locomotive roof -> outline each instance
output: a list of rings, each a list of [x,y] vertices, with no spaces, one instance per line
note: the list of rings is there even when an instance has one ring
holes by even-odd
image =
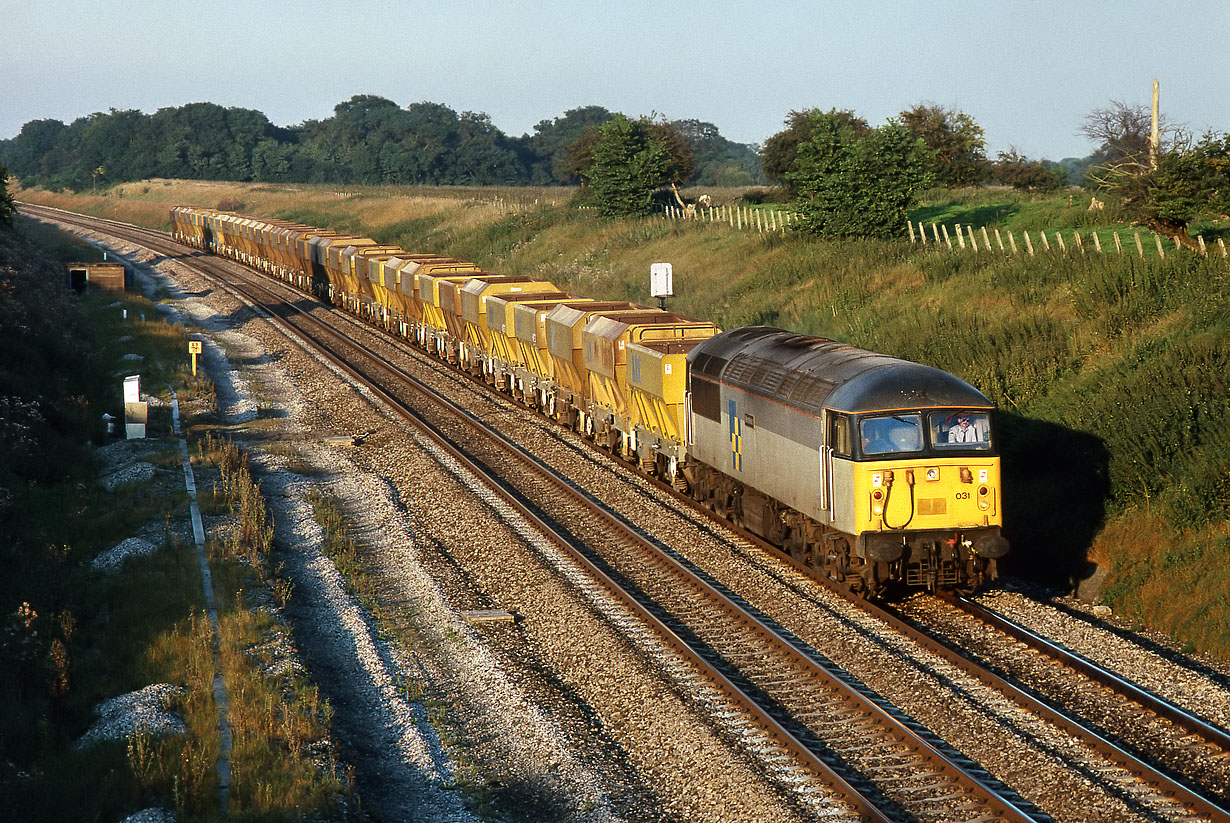
[[[742,388],[817,416],[825,407],[851,413],[934,407],[992,408],[993,404],[978,389],[942,370],[830,340],[762,326],[734,329],[705,340],[688,355],[690,373]]]

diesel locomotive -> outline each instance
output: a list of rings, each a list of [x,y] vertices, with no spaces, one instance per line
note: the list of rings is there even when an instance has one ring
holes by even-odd
[[[870,597],[911,589],[972,591],[992,579],[1009,546],[1001,534],[1003,505],[994,406],[981,392],[948,372],[840,343],[763,326],[729,330],[660,309],[569,294],[547,281],[485,272],[467,260],[424,254],[306,225],[191,207],[176,207],[171,214],[173,237],[189,246],[233,259],[290,283],[410,341],[576,432],[776,545],[797,560]]]

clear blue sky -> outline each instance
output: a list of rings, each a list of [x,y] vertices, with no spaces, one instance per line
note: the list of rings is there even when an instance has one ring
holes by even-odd
[[[329,117],[335,105],[357,94],[379,94],[403,105],[428,99],[461,111],[485,111],[500,130],[517,137],[572,108],[593,104],[632,115],[653,114],[713,122],[727,139],[758,144],[780,129],[789,110],[809,107],[851,109],[876,125],[921,101],[964,110],[984,128],[989,154],[1014,146],[1031,157],[1085,156],[1094,147],[1076,132],[1084,115],[1114,99],[1147,105],[1153,78],[1160,79],[1163,113],[1194,131],[1230,131],[1230,3],[1224,0],[1067,2],[891,2],[607,0],[603,2],[460,0],[437,2],[207,0],[0,0],[5,37],[0,54],[0,138],[13,137],[29,119],[65,120],[112,108],[146,111],[200,101],[258,109],[280,126]]]

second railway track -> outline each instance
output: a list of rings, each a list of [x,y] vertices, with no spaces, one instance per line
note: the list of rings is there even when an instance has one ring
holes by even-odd
[[[674,644],[687,639],[694,666],[714,664],[714,671],[705,676],[731,699],[748,701],[743,710],[762,713],[751,722],[803,766],[810,759],[824,762],[868,798],[867,807],[847,798],[853,813],[869,817],[882,813],[889,819],[974,820],[1067,817],[1063,810],[1046,801],[997,800],[995,788],[1016,784],[1010,770],[996,764],[986,764],[1002,781],[992,780],[954,745],[946,745],[906,708],[889,708],[890,720],[851,720],[848,713],[873,711],[844,702],[860,698],[828,696],[844,687],[820,684],[827,661],[813,632],[787,628],[792,620],[774,620],[772,608],[748,608],[745,597],[730,597],[722,584],[712,585],[720,574],[697,570],[668,551],[662,560],[659,544],[615,518],[597,517],[593,499],[581,494],[565,505],[573,481],[546,481],[529,473],[540,471],[541,461],[510,452],[507,442],[479,447],[472,433],[475,420],[465,415],[448,420],[420,418],[414,425],[435,429],[471,454],[476,472],[484,464],[527,517],[541,517],[540,529],[566,532],[562,542],[581,545],[582,561],[623,589],[631,589],[629,608],[642,608],[645,623],[660,622]],[[1087,800],[1089,808],[1120,806],[1141,820],[1225,819],[1220,807],[1156,773],[1140,776],[1112,759],[1105,765],[1074,765],[1093,784],[1103,783],[1107,801]],[[403,397],[412,380],[366,353],[367,367],[391,403],[418,407],[427,403]],[[357,333],[309,332],[319,321],[300,317],[297,335],[336,335],[336,346],[352,345]],[[890,702],[850,673],[838,672],[838,680],[852,681],[872,706]],[[184,253],[152,232],[139,241],[168,254]],[[291,323],[297,311],[285,303],[270,312]],[[945,772],[927,764],[946,759],[958,761]],[[905,723],[888,737],[877,724]],[[659,553],[658,560],[633,559],[634,552]],[[616,544],[610,529],[626,531]],[[1062,733],[1075,741],[1078,731],[1068,729]],[[354,320],[333,318],[353,329]],[[1084,819],[1114,819],[1101,813]],[[47,215],[56,220],[72,219],[62,214]],[[118,233],[124,229],[113,225],[105,230]],[[846,786],[835,790],[851,798]]]

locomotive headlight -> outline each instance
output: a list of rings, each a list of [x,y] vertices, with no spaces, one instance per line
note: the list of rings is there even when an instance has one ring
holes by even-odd
[[[934,467],[926,469],[926,481],[938,481],[939,477],[939,469]]]
[[[990,505],[987,497],[988,493],[988,489],[985,485],[979,488],[978,507],[981,510],[988,510]]]

